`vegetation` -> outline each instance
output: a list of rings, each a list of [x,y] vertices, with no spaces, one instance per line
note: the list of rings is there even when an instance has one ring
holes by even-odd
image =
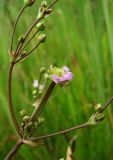
[[[39,71],[42,66],[46,68],[52,64],[62,66],[65,64],[70,67],[74,74],[74,79],[67,88],[63,88],[57,87],[43,113],[47,123],[40,128],[40,135],[42,135],[85,122],[88,120],[92,112],[94,112],[94,107],[96,103],[104,104],[113,94],[112,90],[113,78],[112,80],[113,66],[113,22],[113,4],[112,0],[103,0],[97,1],[85,0],[71,0],[59,1],[55,7],[54,5],[55,10],[50,17],[46,19],[48,27],[46,31],[47,40],[45,44],[40,46],[37,51],[29,57],[29,59],[18,64],[15,68],[13,76],[13,84],[12,88],[13,92],[13,101],[16,107],[16,113],[19,113],[21,108],[26,109],[30,112],[34,109],[30,102],[33,102],[32,94],[33,86],[32,84],[34,80],[39,78]],[[0,55],[1,59],[0,64],[0,116],[1,119],[0,124],[1,127],[0,132],[0,158],[3,159],[10,149],[15,143],[17,139],[13,125],[10,116],[7,101],[7,75],[10,58],[7,52],[12,30],[12,26],[17,16],[18,11],[21,7],[21,4],[19,0],[14,1],[12,0],[1,0],[0,5],[0,15],[1,19],[0,30]],[[106,120],[102,122],[99,126],[92,128],[86,129],[71,133],[69,133],[69,137],[77,136],[76,145],[76,152],[74,153],[74,157],[81,160],[88,159],[93,160],[97,159],[102,160],[107,159],[112,160],[113,156],[112,152],[113,148],[113,119],[112,108],[106,109]],[[58,160],[63,157],[65,157],[66,151],[68,144],[63,135],[47,140],[43,146],[31,149],[30,147],[24,146],[18,151],[18,159],[32,160],[34,156],[38,159],[53,160]],[[31,8],[25,12],[25,16],[21,17],[21,24],[18,25],[17,31],[17,35],[20,35],[34,19],[33,18],[37,13],[37,6],[42,1],[38,1],[34,8]],[[36,37],[28,49],[32,48],[38,39]]]

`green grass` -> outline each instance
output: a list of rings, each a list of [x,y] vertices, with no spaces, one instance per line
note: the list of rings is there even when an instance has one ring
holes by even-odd
[[[104,104],[107,99],[113,95],[113,77],[112,79],[113,70],[113,0],[107,0],[94,1],[88,0],[64,0],[59,1],[54,8],[54,11],[50,17],[48,17],[46,21],[47,27],[46,31],[47,39],[46,43],[40,46],[38,50],[32,55],[30,56],[28,60],[21,63],[16,66],[14,71],[12,88],[13,92],[13,100],[15,107],[15,111],[17,115],[21,108],[26,108],[30,114],[33,109],[31,105],[32,101],[32,81],[38,78],[39,72],[41,66],[47,67],[52,64],[55,64],[59,66],[67,65],[71,68],[74,74],[74,79],[68,87],[63,89],[58,87],[53,94],[53,98],[51,98],[44,111],[43,114],[46,119],[46,124],[40,128],[40,134],[51,133],[63,128],[67,128],[76,124],[80,124],[87,121],[94,109],[94,105],[98,102]],[[11,24],[15,19],[22,5],[19,0],[14,1],[10,0],[9,6],[5,6],[6,0],[0,2],[0,15],[1,19],[0,28],[0,127],[0,152],[2,152],[1,157],[4,157],[10,149],[15,143],[15,131],[11,121],[7,101],[7,76],[9,61],[9,57],[7,50],[10,40],[12,28]],[[75,155],[75,158],[81,160],[107,160],[113,160],[113,115],[112,109],[110,106],[105,113],[106,114],[106,118],[99,126],[74,132],[69,134],[71,136],[77,134],[77,143]],[[32,160],[36,159],[43,160],[57,160],[62,157],[65,157],[67,145],[68,145],[63,136],[58,136],[52,139],[48,139],[46,142],[52,150],[50,154],[45,146],[41,146],[36,148],[31,148],[24,145],[17,154],[17,160]],[[37,12],[38,1],[34,9],[32,8],[26,11],[25,16],[21,18],[21,21],[17,29],[17,35],[24,33],[30,23],[31,24],[35,17]],[[37,41],[36,37],[29,48],[33,47]]]

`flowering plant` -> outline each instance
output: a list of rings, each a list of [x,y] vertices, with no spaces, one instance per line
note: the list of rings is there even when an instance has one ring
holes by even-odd
[[[105,118],[103,112],[113,100],[113,96],[103,107],[100,105],[96,106],[96,110],[95,111],[89,119],[88,121],[80,125],[79,125],[54,133],[41,136],[33,137],[33,136],[37,129],[38,128],[44,123],[45,119],[41,117],[40,116],[44,108],[47,103],[50,96],[56,85],[64,86],[68,84],[73,78],[73,74],[68,67],[64,66],[61,68],[59,68],[51,66],[50,67],[47,73],[43,67],[40,72],[40,77],[39,81],[35,80],[34,82],[34,86],[35,90],[33,91],[33,95],[36,101],[34,110],[29,117],[26,110],[21,110],[20,113],[21,120],[21,124],[18,123],[14,110],[14,108],[12,100],[12,89],[11,84],[13,69],[16,64],[28,58],[39,45],[45,42],[46,38],[46,34],[42,33],[38,36],[38,43],[33,47],[31,51],[27,52],[25,50],[26,47],[32,40],[37,34],[44,31],[46,26],[44,22],[42,22],[42,20],[50,15],[52,11],[52,6],[59,0],[54,0],[50,6],[48,6],[47,2],[44,0],[41,4],[39,8],[38,14],[35,20],[24,35],[21,35],[18,40],[18,44],[15,51],[14,49],[13,51],[13,44],[15,33],[16,27],[20,18],[23,13],[28,7],[32,7],[35,3],[35,0],[24,0],[23,8],[21,10],[18,16],[14,26],[11,43],[9,51],[12,58],[9,66],[8,79],[8,100],[10,113],[12,120],[13,123],[19,137],[19,139],[17,143],[11,150],[5,158],[5,160],[9,160],[13,158],[20,147],[24,144],[31,146],[35,146],[40,145],[40,140],[45,140],[45,139],[53,137],[57,135],[64,134],[71,131],[96,125]],[[51,79],[51,83],[44,95],[45,96],[41,97],[39,102],[37,104],[37,92],[41,94],[44,90],[44,86],[40,84],[41,78],[43,74],[45,74],[46,72],[46,79],[47,77]],[[28,41],[27,39],[29,35],[36,26],[37,29],[34,34],[33,33],[31,37]]]

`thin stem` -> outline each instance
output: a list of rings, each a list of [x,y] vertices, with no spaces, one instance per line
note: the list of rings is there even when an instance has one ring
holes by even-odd
[[[58,0],[57,0],[53,1],[53,2],[48,8],[48,9],[52,7]]]
[[[44,108],[44,107],[46,104],[54,88],[56,84],[53,82],[51,82],[51,83],[43,98],[37,107],[36,107],[31,116],[30,121],[35,121],[37,119]]]
[[[20,18],[20,17],[24,11],[26,7],[24,6],[21,10],[17,17],[17,19],[14,26],[13,31],[11,43],[11,49],[10,49],[12,53],[13,44],[15,32],[17,24]]]
[[[88,128],[86,127],[92,126],[87,122],[85,123],[84,123],[80,125],[67,129],[60,131],[55,133],[49,134],[35,138],[31,138],[30,140],[34,141],[38,141],[38,140],[50,138],[55,136],[63,134],[69,132],[79,129],[84,128]]]
[[[16,56],[17,55],[19,54],[22,47],[24,43],[28,36],[31,32],[35,26],[42,18],[38,19],[37,18],[31,26],[26,33],[24,37],[24,42],[20,42],[19,46],[16,52]]]
[[[42,19],[44,18],[42,17],[37,19],[36,19],[32,25],[31,26],[26,33],[24,37],[24,41],[25,41],[28,36],[38,22]],[[17,56],[19,54],[22,47],[24,43],[25,42],[20,42],[19,45],[19,46],[16,51]],[[48,9],[52,7],[58,0],[55,0],[48,8]]]
[[[20,54],[25,48],[31,41],[39,31],[37,30],[33,35],[28,41],[22,48],[20,51]]]
[[[102,108],[100,112],[101,113],[110,105],[113,100],[113,97],[111,97],[105,104]]]
[[[21,136],[21,135],[18,123],[15,116],[14,109],[12,101],[11,92],[11,83],[12,73],[14,65],[14,63],[11,63],[9,68],[8,77],[8,100],[10,112],[12,120],[16,129],[16,130],[20,136]]]
[[[19,149],[23,144],[23,141],[21,140],[20,139],[17,143],[11,150],[5,158],[4,160],[11,160],[15,154],[16,154]]]
[[[26,54],[22,57],[21,57],[14,62],[15,64],[28,57],[40,44],[40,41],[30,52]]]

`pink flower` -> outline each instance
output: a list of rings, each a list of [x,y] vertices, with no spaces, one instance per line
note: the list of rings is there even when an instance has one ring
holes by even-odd
[[[60,69],[56,68],[52,68],[52,74],[50,76],[53,81],[57,84],[65,85],[65,84],[73,79],[73,74],[68,67],[64,66]]]

